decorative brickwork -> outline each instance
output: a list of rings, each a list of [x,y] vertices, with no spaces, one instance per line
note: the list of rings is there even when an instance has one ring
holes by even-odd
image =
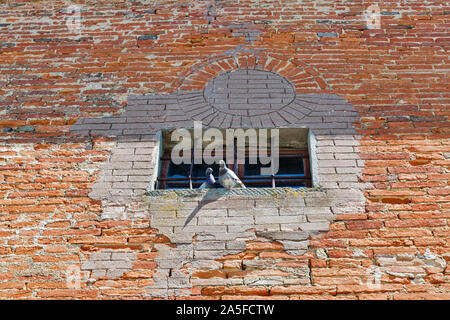
[[[203,92],[205,100],[214,108],[221,113],[236,115],[251,116],[274,112],[292,103],[295,98],[295,92],[293,86],[286,80],[276,74],[258,70],[245,69],[230,72],[219,76],[210,81]]]

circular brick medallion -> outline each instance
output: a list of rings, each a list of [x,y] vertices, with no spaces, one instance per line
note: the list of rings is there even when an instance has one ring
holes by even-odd
[[[274,73],[265,71],[245,69],[241,69],[225,73],[215,78],[208,83],[204,90],[204,98],[214,108],[219,111],[227,114],[245,116],[267,114],[279,110],[292,102],[295,98],[295,91],[293,85],[286,79]]]

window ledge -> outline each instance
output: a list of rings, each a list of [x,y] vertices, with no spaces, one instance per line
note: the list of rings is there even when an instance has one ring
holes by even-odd
[[[146,194],[148,197],[157,198],[161,197],[164,198],[195,198],[199,197],[204,198],[217,198],[230,197],[235,198],[235,197],[252,199],[262,197],[264,198],[269,197],[307,196],[317,195],[323,195],[323,192],[321,188],[300,188],[279,187],[275,188],[236,188],[231,190],[227,190],[223,188],[211,189],[183,189],[147,190]]]

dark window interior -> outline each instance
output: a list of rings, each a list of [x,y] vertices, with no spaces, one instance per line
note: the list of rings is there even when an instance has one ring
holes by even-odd
[[[309,155],[307,149],[289,149],[285,148],[280,150],[279,155],[279,171],[274,175],[261,175],[261,167],[270,167],[270,164],[264,165],[258,161],[256,164],[250,164],[248,153],[244,164],[240,164],[227,163],[228,168],[232,169],[239,177],[247,187],[256,188],[279,187],[292,187],[296,188],[311,187],[311,180],[309,164]],[[161,158],[161,168],[158,180],[158,189],[194,189],[199,187],[205,180],[205,172],[208,167],[213,168],[213,173],[216,179],[216,187],[219,188],[223,187],[218,183],[218,177],[219,167],[216,163],[209,165],[205,163],[199,164],[184,164],[176,165],[170,159],[170,152],[166,152]],[[234,161],[236,163],[236,151]]]

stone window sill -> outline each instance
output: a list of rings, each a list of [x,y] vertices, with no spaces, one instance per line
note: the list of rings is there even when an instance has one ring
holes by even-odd
[[[296,196],[294,197],[303,196],[314,196],[323,195],[323,192],[321,188],[300,188],[279,187],[275,188],[239,188],[228,190],[222,188],[212,189],[176,189],[154,190],[147,190],[145,194],[149,197],[156,198],[198,198],[198,197],[211,199],[228,197],[233,198],[242,198],[253,199],[261,197],[283,197]]]

